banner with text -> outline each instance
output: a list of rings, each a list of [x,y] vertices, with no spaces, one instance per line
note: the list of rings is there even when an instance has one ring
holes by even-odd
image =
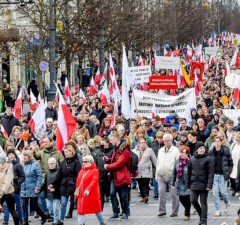
[[[154,75],[149,78],[149,88],[152,89],[162,89],[166,90],[173,89],[177,89],[178,87],[177,80],[177,76],[173,75],[174,76],[164,76]]]
[[[196,108],[196,100],[195,89],[191,88],[179,95],[180,96],[161,95],[154,93],[147,92],[138,90],[134,90],[131,104],[132,110],[132,114],[134,117],[138,115],[146,117],[151,118],[152,114],[153,103],[155,103],[156,110],[157,114],[158,115],[162,118],[164,118],[169,115],[169,112],[173,110],[177,113],[179,117],[183,117],[187,119],[188,123],[190,123],[192,119],[191,118],[191,114],[190,109],[192,108]]]
[[[149,83],[149,78],[151,75],[151,69],[150,65],[145,65],[147,66],[139,66],[133,67],[129,67],[132,78],[135,80],[135,84],[141,84],[142,82],[142,78],[145,83]]]
[[[170,57],[160,56],[156,56],[155,61],[155,68],[158,69],[166,69],[179,70],[180,66],[180,57]]]
[[[216,54],[218,50],[219,47],[205,47],[205,54],[208,55],[216,56]]]

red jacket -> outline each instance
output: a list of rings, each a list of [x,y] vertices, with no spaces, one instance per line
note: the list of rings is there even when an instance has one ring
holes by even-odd
[[[127,146],[127,142],[123,142],[119,147],[113,154],[112,158],[111,159],[111,163],[107,165],[106,164],[106,169],[109,170],[111,170],[113,173],[115,185],[117,187],[123,185],[130,185],[131,183],[131,175],[129,170],[130,166],[130,160],[131,156],[130,151],[126,148]]]
[[[79,194],[77,198],[77,209],[78,215],[91,214],[95,214],[101,212],[102,212],[101,201],[100,197],[99,184],[99,173],[97,169],[96,164],[95,163],[88,167],[83,167],[81,171],[79,172],[77,180],[76,187],[77,189],[80,185],[80,190]],[[84,196],[84,191],[86,190],[90,191],[88,196]]]

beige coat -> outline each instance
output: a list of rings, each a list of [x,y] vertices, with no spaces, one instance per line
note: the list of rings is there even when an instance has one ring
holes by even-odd
[[[0,170],[0,198],[5,194],[10,194],[14,192],[13,181],[14,176],[12,163],[6,163],[6,165],[4,169],[2,170]]]
[[[23,100],[26,99],[24,100],[28,100],[29,96],[28,97],[28,93],[25,87],[23,85],[22,88],[22,94]],[[18,88],[16,87],[13,92],[13,99],[16,100],[18,96],[17,97],[17,92]]]

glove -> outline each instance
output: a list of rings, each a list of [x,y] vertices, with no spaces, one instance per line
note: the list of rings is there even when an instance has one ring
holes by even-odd
[[[87,190],[84,191],[84,196],[88,196],[89,195],[89,191]]]

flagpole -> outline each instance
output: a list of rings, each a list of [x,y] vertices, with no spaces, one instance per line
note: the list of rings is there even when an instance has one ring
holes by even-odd
[[[138,111],[135,98],[134,89],[132,89],[132,95],[134,103],[134,105],[137,111],[137,117],[138,115]]]

